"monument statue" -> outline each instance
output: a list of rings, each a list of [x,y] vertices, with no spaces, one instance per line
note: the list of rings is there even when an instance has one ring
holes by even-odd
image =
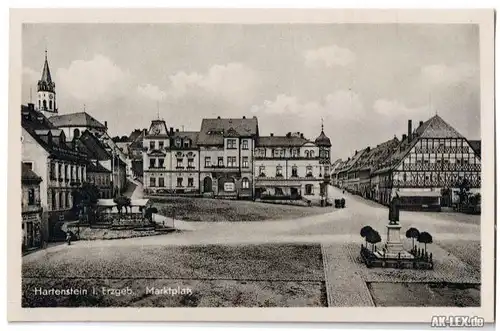
[[[391,200],[389,208],[389,224],[394,225],[400,224],[399,223],[400,203],[399,195],[396,192],[396,196]]]

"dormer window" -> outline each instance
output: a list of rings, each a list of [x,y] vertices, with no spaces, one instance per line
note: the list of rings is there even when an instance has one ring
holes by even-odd
[[[188,139],[187,138],[184,142],[184,146],[185,148],[189,148],[191,144],[190,140]]]
[[[183,147],[182,146],[182,142],[180,138],[177,138],[175,142],[177,148]]]

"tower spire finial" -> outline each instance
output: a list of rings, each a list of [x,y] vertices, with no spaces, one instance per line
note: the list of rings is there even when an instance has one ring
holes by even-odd
[[[325,131],[324,130],[324,122],[322,117],[321,119],[321,132]]]
[[[159,120],[160,119],[159,110],[159,101],[157,101],[157,119]]]
[[[47,48],[45,45],[45,59],[47,62]]]

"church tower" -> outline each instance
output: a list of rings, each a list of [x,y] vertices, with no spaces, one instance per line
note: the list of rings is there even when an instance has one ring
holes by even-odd
[[[49,117],[57,114],[56,96],[55,89],[55,84],[52,80],[48,63],[47,56],[47,51],[45,51],[45,60],[44,64],[41,78],[38,82],[37,95],[37,102],[36,106],[38,111],[42,112],[46,117]]]

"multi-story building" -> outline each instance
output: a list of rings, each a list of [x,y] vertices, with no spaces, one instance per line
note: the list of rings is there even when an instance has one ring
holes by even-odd
[[[65,213],[72,209],[72,192],[74,188],[79,186],[86,178],[87,155],[79,150],[75,143],[67,140],[63,131],[54,127],[48,119],[40,112],[35,110],[34,103],[27,106],[21,106],[22,143],[22,162],[42,178],[40,185],[40,203],[43,210],[42,218],[49,218],[49,229],[52,229],[54,224],[64,218]]]
[[[96,167],[101,168],[96,165],[98,164],[106,170],[109,177],[109,179],[105,181],[110,185],[105,187],[104,183],[99,184],[105,189],[103,193],[111,192],[111,194],[107,194],[108,198],[112,198],[119,194],[124,187],[127,180],[126,173],[126,163],[122,161],[118,155],[111,150],[89,130],[86,130],[77,140],[78,144],[84,152],[88,155],[88,159],[95,167],[91,168],[95,171],[97,171]],[[102,177],[103,173],[102,168],[98,173],[97,177]]]
[[[22,208],[22,219],[23,241],[23,248],[28,249],[41,246],[42,242],[48,240],[48,229],[47,222],[42,223],[42,210],[40,196],[40,185],[42,178],[35,173],[31,168],[31,164],[21,164]]]
[[[147,134],[144,136],[143,143],[144,188],[147,193],[199,193],[199,152],[197,144],[197,132],[180,132],[172,128],[168,129],[164,120],[153,120]]]
[[[113,186],[111,180],[112,176],[112,172],[101,165],[101,163],[97,161],[90,161],[87,167],[87,182],[94,184],[98,188],[99,192],[99,197],[102,199],[110,199],[114,197]]]
[[[147,129],[140,130],[136,129],[130,134],[129,138],[130,144],[128,147],[128,156],[130,160],[131,176],[137,179],[142,182],[143,180],[143,172],[144,168],[143,163],[143,141],[148,131]]]
[[[354,192],[375,200],[383,204],[389,204],[392,198],[397,195],[400,199],[401,207],[407,209],[439,210],[444,206],[452,206],[459,198],[461,188],[465,188],[471,193],[480,193],[481,182],[480,144],[472,144],[439,116],[435,115],[425,122],[421,121],[416,129],[412,130],[412,121],[408,120],[408,132],[402,136],[402,140],[392,139],[380,145],[373,150],[379,150],[379,155],[370,157],[371,153],[369,149],[365,149],[366,158],[359,156],[355,162],[349,168],[345,167],[338,169],[335,175],[340,179],[341,187],[347,187]],[[367,163],[369,164],[369,182],[366,177],[368,172]],[[343,178],[347,178],[346,183],[342,182]],[[359,185],[350,185],[351,182]]]
[[[255,194],[256,198],[268,196],[281,196],[293,198],[301,197],[320,196],[325,182],[325,176],[328,180],[330,176],[330,151],[331,143],[322,130],[320,135],[314,142],[307,139],[300,133],[289,133],[284,136],[276,136],[272,134],[268,136],[259,136],[257,142],[255,153],[254,171],[255,175]]]
[[[198,138],[198,144],[200,152],[200,173],[201,187],[200,192],[205,195],[210,195],[231,198],[252,198],[253,176],[253,153],[258,135],[258,121],[256,117],[248,118],[217,118],[213,119],[203,119],[200,132]]]
[[[248,118],[222,118],[202,119],[200,132],[186,132],[167,128],[165,121],[158,119],[152,121],[150,128],[143,141],[144,186],[147,193],[165,194],[186,193],[228,198],[249,199],[265,195],[292,196],[320,196],[326,180],[330,178],[330,141],[323,131],[315,141],[311,141],[298,134],[289,133],[285,136],[259,136],[258,121],[256,117]]]
[[[353,171],[351,171],[356,163],[368,150],[364,149],[360,151],[356,151],[353,157],[348,159],[342,164],[338,166],[335,174],[336,180],[340,188],[345,189],[351,192],[356,192],[359,188],[359,178],[356,177],[356,173]]]

